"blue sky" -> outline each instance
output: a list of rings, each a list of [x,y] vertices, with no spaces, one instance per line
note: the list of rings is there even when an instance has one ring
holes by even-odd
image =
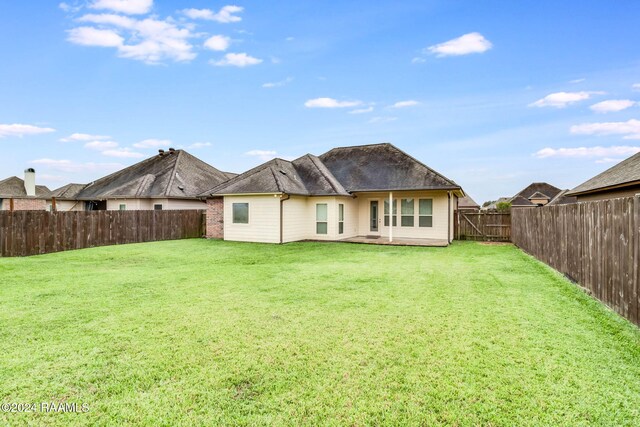
[[[36,167],[39,183],[55,188],[70,182],[88,182],[155,153],[158,148],[181,147],[222,170],[241,172],[274,156],[292,159],[308,152],[318,155],[335,146],[391,142],[463,186],[478,202],[514,194],[532,181],[544,181],[568,189],[640,150],[640,32],[637,28],[640,1],[538,1],[532,2],[424,1],[386,2],[354,1],[236,2],[145,0],[69,0],[65,1],[0,2],[0,148],[0,178],[22,175],[25,168]]]

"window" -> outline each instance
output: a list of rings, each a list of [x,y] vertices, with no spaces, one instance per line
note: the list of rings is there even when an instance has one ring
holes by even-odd
[[[419,199],[419,227],[433,227],[433,199]]]
[[[343,235],[344,231],[344,204],[339,204],[338,207],[338,233]]]
[[[328,211],[327,204],[316,204],[316,234],[328,234]]]
[[[126,204],[120,204],[119,206],[119,210],[121,211],[125,211],[126,209]]]
[[[389,226],[389,201],[387,198],[384,202],[384,226]],[[392,222],[393,226],[397,226],[397,201],[395,198],[392,203]]]
[[[233,224],[248,224],[249,220],[249,203],[233,203],[232,206]]]
[[[163,210],[163,205],[161,204],[154,204],[154,210]]]
[[[402,199],[401,204],[401,227],[414,227],[414,198],[408,199]]]

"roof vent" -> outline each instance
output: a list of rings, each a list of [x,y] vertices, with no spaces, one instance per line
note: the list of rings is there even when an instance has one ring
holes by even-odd
[[[184,191],[184,186],[180,185],[179,184],[178,189],[181,189],[179,190]]]
[[[281,169],[280,168],[279,172],[284,175],[287,175],[287,172]]]
[[[160,149],[158,150],[159,154],[160,157],[164,156],[165,152],[163,149]]]
[[[175,153],[175,149],[173,148],[169,148],[169,154],[173,154]]]

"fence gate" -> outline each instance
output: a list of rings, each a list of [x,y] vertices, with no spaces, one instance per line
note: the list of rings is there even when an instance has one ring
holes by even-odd
[[[511,241],[511,213],[481,212],[474,212],[456,211],[454,224],[455,226],[455,233],[456,239],[461,240],[492,241],[496,241],[507,242]]]

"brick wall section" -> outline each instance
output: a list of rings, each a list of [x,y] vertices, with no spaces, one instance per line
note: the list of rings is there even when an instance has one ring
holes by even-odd
[[[17,198],[13,200],[13,206],[15,211],[38,210],[48,210],[47,200],[41,199],[19,199]],[[3,199],[2,210],[10,210],[10,199]]]
[[[223,212],[224,206],[223,197],[213,198],[207,199],[206,220],[206,238],[221,239],[224,237],[224,219]]]

